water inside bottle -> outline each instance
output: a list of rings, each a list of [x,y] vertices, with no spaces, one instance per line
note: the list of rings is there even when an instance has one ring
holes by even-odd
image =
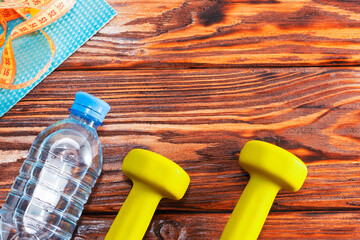
[[[102,123],[110,108],[107,103],[89,94],[79,91],[71,108],[69,117],[50,126],[40,133],[32,145],[27,158],[23,163],[18,176],[15,180],[5,202],[0,210],[0,240],[70,240],[73,232],[93,187],[101,172],[102,164],[102,152],[100,142],[96,130]]]
[[[68,221],[74,221],[74,227],[77,219],[72,219],[75,217],[66,212],[71,201],[77,203],[80,209],[87,199],[87,195],[83,198],[74,195],[80,186],[85,184],[80,182],[82,180],[92,162],[91,146],[85,136],[77,132],[64,129],[62,129],[50,135],[42,142],[37,155],[33,162],[29,178],[23,190],[24,194],[18,204],[14,211],[21,214],[14,214],[14,222],[18,231],[18,235],[25,239],[25,235],[31,235],[39,239],[47,239],[56,231],[62,218],[69,218]],[[26,168],[24,172],[18,178],[26,177]],[[86,189],[90,192],[91,186],[81,186]]]

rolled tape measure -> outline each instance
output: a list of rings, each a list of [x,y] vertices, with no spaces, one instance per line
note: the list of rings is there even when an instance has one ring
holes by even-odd
[[[0,36],[0,47],[5,44],[0,63],[0,88],[8,89],[12,90],[24,88],[29,86],[38,80],[49,68],[55,54],[56,49],[53,40],[41,29],[49,25],[67,13],[75,4],[77,0],[5,0],[5,2],[0,2],[0,23],[4,31]],[[12,45],[12,41],[21,36],[34,32],[39,30],[44,35],[49,44],[51,52],[51,56],[49,61],[45,65],[36,75],[36,76],[22,83],[14,84],[16,73],[16,63]],[[8,41],[5,43],[7,26],[7,22],[21,17],[25,19],[25,21],[15,27],[11,32]],[[27,14],[31,13],[32,18],[27,18]]]

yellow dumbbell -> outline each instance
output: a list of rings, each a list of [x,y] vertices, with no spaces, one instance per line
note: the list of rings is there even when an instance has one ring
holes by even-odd
[[[128,153],[123,162],[122,170],[133,182],[133,187],[108,232],[104,240],[141,240],[143,237],[150,223],[159,202],[162,198],[168,198],[178,200],[182,198],[188,188],[190,181],[188,174],[179,166],[170,160],[160,155],[150,151],[139,149],[134,149]]]
[[[250,179],[228,221],[220,239],[221,240],[252,240],[257,239],[275,198],[280,189],[284,189],[288,191],[296,191],[300,189],[304,182],[307,174],[307,169],[305,164],[293,154],[277,146],[264,142],[255,140],[247,142],[241,151],[239,159],[240,166],[250,173]]]

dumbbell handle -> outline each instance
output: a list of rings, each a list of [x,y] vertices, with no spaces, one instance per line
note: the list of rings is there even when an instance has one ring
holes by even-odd
[[[124,203],[116,217],[105,238],[105,240],[141,240],[145,234],[148,227],[151,221],[156,209],[162,197],[156,192],[148,186],[142,183],[138,182],[134,182],[133,187]]]
[[[248,183],[244,190],[229,219],[221,236],[220,240],[256,240],[261,231],[263,225],[270,210],[274,200],[280,188],[279,186],[268,178],[257,174],[252,174]]]

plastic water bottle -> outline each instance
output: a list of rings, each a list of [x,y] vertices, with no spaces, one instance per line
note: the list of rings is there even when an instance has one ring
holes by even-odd
[[[102,151],[96,129],[102,122],[110,109],[109,105],[104,101],[84,92],[78,92],[70,111],[70,115],[67,119],[57,122],[43,131],[35,140],[20,170],[20,174],[15,180],[8,196],[0,211],[0,220],[1,240],[16,240],[71,239],[73,231],[91,192],[92,188],[101,172],[102,164]]]

